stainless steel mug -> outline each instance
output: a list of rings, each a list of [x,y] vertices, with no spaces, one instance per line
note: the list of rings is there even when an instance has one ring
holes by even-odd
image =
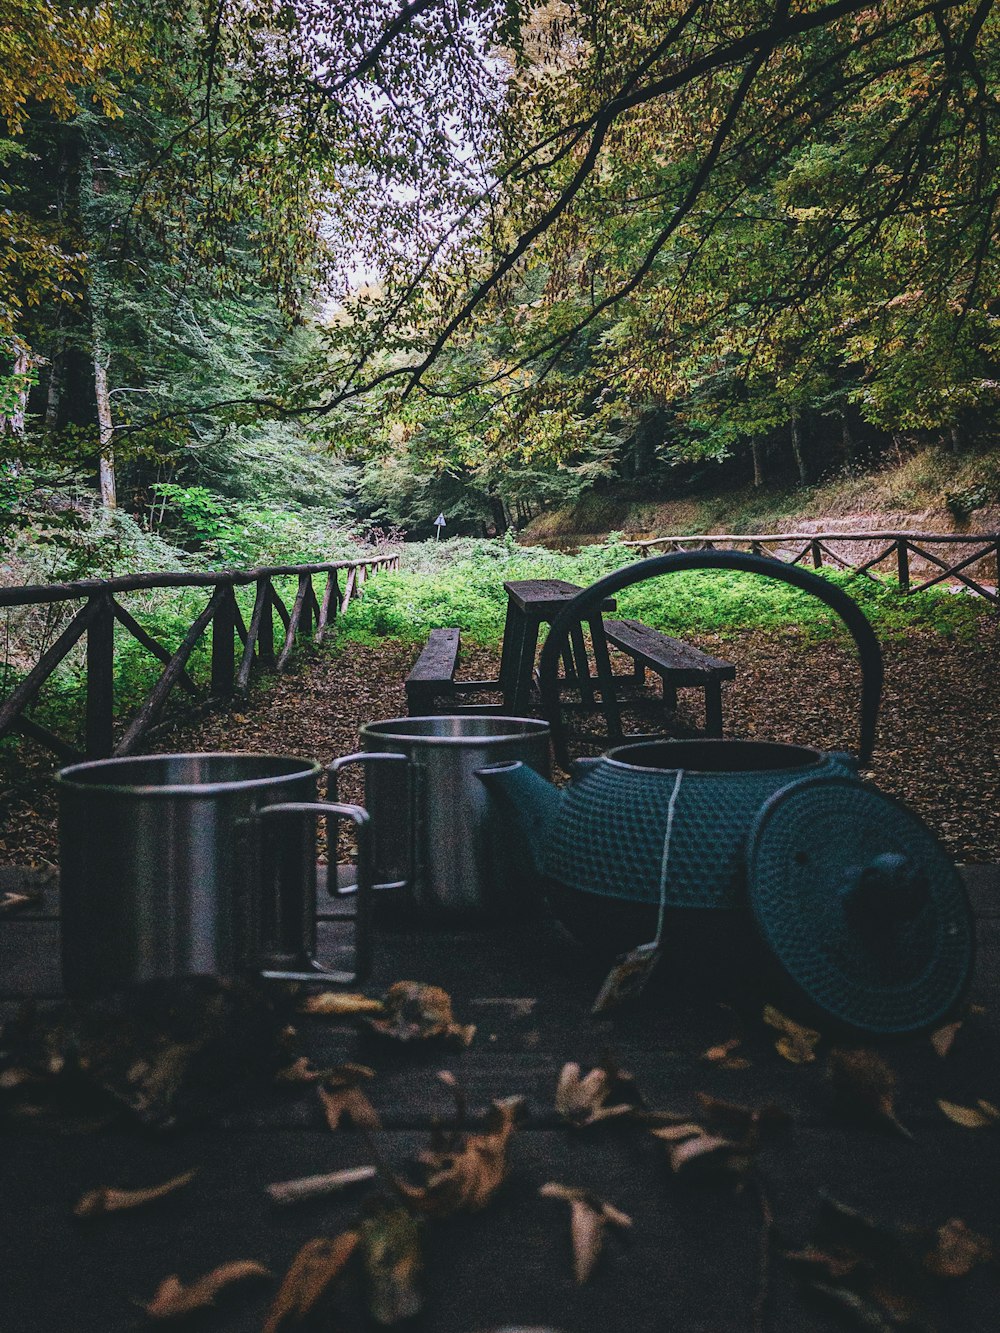
[[[62,967],[65,990],[73,995],[95,995],[150,979],[201,974],[232,975],[258,972],[266,978],[356,984],[370,968],[370,862],[367,812],[355,806],[317,801],[318,763],[285,756],[219,753],[166,755],[94,761],[65,768],[58,774]],[[353,971],[324,971],[315,959],[316,857],[315,820],[321,816],[349,818],[358,830],[359,884]]]
[[[338,774],[351,765],[362,765],[365,776],[365,803],[372,820],[374,877],[377,888],[405,888],[413,903],[422,910],[443,914],[504,915],[531,906],[529,877],[501,835],[487,791],[475,775],[478,769],[518,758],[544,776],[550,776],[549,724],[522,718],[466,714],[453,716],[408,717],[368,723],[360,731],[362,751],[335,760],[330,769],[331,791],[335,796]]]

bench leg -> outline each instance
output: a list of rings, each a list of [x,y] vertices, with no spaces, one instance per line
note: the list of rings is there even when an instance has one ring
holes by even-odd
[[[588,621],[589,630],[596,669],[598,686],[601,692],[603,712],[607,723],[609,738],[617,740],[623,736],[620,714],[607,642],[604,632],[602,616],[599,614]]]
[[[570,628],[570,641],[572,645],[572,654],[575,664],[576,685],[579,689],[582,703],[593,708],[594,702],[594,693],[582,627],[579,621]]]
[[[515,716],[523,716],[529,708],[533,679],[533,671],[539,633],[539,621],[532,621],[523,624],[519,638],[515,643],[516,657],[516,671],[509,692],[505,691],[505,704]]]
[[[662,694],[664,707],[667,711],[675,713],[677,708],[677,691],[675,686],[668,680],[667,676],[661,674]]]
[[[721,689],[721,682],[714,680],[705,683],[705,711],[706,735],[710,737],[721,738],[723,734],[723,719]]]

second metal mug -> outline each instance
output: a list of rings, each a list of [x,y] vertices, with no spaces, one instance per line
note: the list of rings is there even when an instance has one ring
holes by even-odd
[[[522,862],[504,842],[487,791],[475,775],[478,769],[506,761],[521,760],[544,776],[550,776],[549,724],[534,719],[464,714],[392,719],[365,724],[360,731],[362,750],[334,761],[330,768],[332,794],[339,774],[350,765],[361,765],[365,774],[365,802],[372,819],[374,878],[378,888],[403,888],[419,910],[437,914],[501,916],[532,907],[530,879]]]

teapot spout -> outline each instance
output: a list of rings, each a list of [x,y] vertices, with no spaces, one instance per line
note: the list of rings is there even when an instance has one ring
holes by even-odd
[[[560,790],[529,766],[519,760],[477,770],[476,775],[485,785],[502,813],[511,832],[513,848],[519,852],[536,877],[543,874],[544,850],[548,840],[548,832],[556,817],[562,798]]]

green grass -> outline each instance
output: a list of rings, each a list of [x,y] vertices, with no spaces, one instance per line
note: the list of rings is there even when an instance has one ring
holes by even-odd
[[[370,578],[360,601],[353,601],[328,642],[335,648],[353,640],[374,644],[385,637],[420,644],[434,627],[459,626],[466,644],[495,648],[501,642],[507,603],[504,580],[559,577],[586,587],[603,575],[635,560],[634,553],[617,540],[570,555],[503,542],[460,539],[408,545],[402,553],[403,571]],[[820,601],[786,584],[752,575],[707,570],[674,574],[638,584],[618,595],[618,613],[679,637],[715,634],[728,639],[747,629],[774,631],[793,625],[807,636],[821,637],[839,633],[839,621]],[[864,577],[828,572],[824,576],[850,592],[883,640],[920,631],[965,639],[973,637],[989,609],[982,599],[935,590],[904,597],[892,582],[878,583]],[[174,651],[207,601],[209,589],[182,589],[131,595],[124,600],[132,614],[164,646]],[[86,693],[82,649],[46,683],[32,716],[67,739],[81,742]],[[115,716],[125,718],[138,707],[164,668],[121,627],[115,628]],[[211,630],[197,644],[186,668],[197,683],[207,685],[210,672]],[[245,622],[251,617],[254,587],[236,589]],[[290,606],[296,580],[278,580],[278,591]],[[283,642],[283,626],[274,615],[275,648]],[[0,752],[15,750],[20,738],[0,740]],[[177,691],[168,705],[183,704],[185,697]]]
[[[574,556],[506,543],[460,540],[404,549],[402,571],[372,579],[361,602],[353,603],[339,625],[338,638],[372,642],[386,636],[414,643],[422,641],[433,627],[458,626],[468,643],[489,647],[501,642],[506,608],[505,579],[562,578],[583,586],[635,559],[634,553],[617,542],[589,547]],[[728,638],[746,629],[770,630],[792,625],[819,636],[835,632],[839,620],[818,599],[780,582],[753,575],[720,571],[675,573],[627,588],[618,598],[618,615],[637,619],[674,636],[715,633]],[[989,608],[982,600],[936,589],[903,597],[896,584],[842,573],[824,572],[824,576],[851,593],[881,636],[887,638],[918,631],[932,631],[950,637],[971,637]]]

